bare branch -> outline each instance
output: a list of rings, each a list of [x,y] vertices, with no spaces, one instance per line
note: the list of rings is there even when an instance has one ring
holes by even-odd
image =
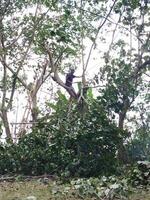
[[[114,39],[117,28],[121,19],[122,14],[120,13],[118,21],[116,24],[112,34],[111,44],[110,42],[108,53],[109,53],[112,48],[113,42],[114,44]]]
[[[150,78],[150,75],[146,73],[144,73],[144,74]],[[149,81],[148,80],[148,82],[149,82]]]
[[[6,66],[6,67],[14,76],[15,77],[16,76],[19,81],[24,87],[25,89],[29,90],[29,87],[27,85],[16,73],[4,60],[0,60],[2,64]]]
[[[90,49],[89,53],[85,66],[85,71],[87,67],[91,56],[92,52],[93,49],[98,36],[100,30],[103,26],[107,20],[111,13],[117,1],[118,0],[115,0],[113,3],[113,4],[110,9],[107,15],[106,16],[106,17],[102,23],[100,23],[99,28],[98,26],[97,32],[94,39]]]
[[[132,76],[131,77],[135,79],[136,79],[141,75],[141,71],[144,69],[147,69],[145,68],[150,67],[150,60],[145,61],[143,64],[142,64],[137,67],[134,72]]]
[[[11,93],[8,104],[7,105],[7,109],[11,108],[12,106],[13,99],[15,91],[16,84],[17,78],[18,77],[14,77],[12,83],[12,88]]]
[[[17,38],[14,39],[11,44],[10,44],[5,47],[8,49],[14,45],[19,39],[21,36],[23,32],[23,28]]]
[[[101,16],[101,13],[95,13],[88,10],[84,9],[80,6],[80,7],[76,5],[75,6],[67,3],[63,3],[71,7],[77,8],[77,9],[82,11],[86,13],[89,13],[94,16],[100,17],[113,24],[116,24],[117,26],[117,22],[113,21],[115,20],[110,17],[111,16],[106,17],[108,16]],[[137,35],[130,31],[131,30],[126,27],[120,24],[118,24],[119,27],[124,29],[132,34],[132,36],[133,36],[141,42],[142,42],[140,38],[137,37]]]
[[[7,86],[7,72],[5,64],[3,66],[3,70],[4,74],[3,72],[3,78],[2,82],[3,84],[2,89],[3,87],[3,92],[2,105],[2,109],[5,109],[6,96]]]
[[[84,50],[83,37],[84,39],[83,27],[81,27],[81,47],[82,45],[81,53],[82,67],[82,83],[83,87],[85,87],[87,83],[86,82],[86,78],[85,74],[86,72],[87,66],[85,66],[84,57]],[[83,10],[81,10],[81,24],[83,24]],[[83,8],[83,1],[81,0],[80,5],[81,8]]]
[[[6,11],[10,4],[10,0],[5,1],[6,4],[4,8],[4,11],[1,10],[1,15],[2,19],[4,19]]]
[[[46,62],[43,67],[40,77],[37,79],[34,87],[32,91],[32,96],[35,96],[40,88],[44,82],[45,81],[44,77],[46,70],[46,69],[48,65],[48,60],[46,60]]]
[[[56,64],[55,66],[53,59],[51,51],[46,44],[45,47],[47,53],[49,57],[50,64],[51,70],[51,72],[55,72],[57,69],[56,65],[57,66]]]
[[[38,11],[38,7],[40,6],[37,5],[35,13],[35,17],[34,15],[35,19],[33,30],[33,33],[28,46],[20,62],[20,64],[16,72],[17,77],[18,75],[18,74],[26,58],[31,46],[34,39],[36,29],[37,25],[39,22],[37,24],[36,18],[37,20]]]
[[[65,85],[65,84],[61,79],[59,76],[58,71],[58,66],[56,65],[55,64],[53,60],[52,54],[50,49],[45,45],[45,48],[47,53],[49,57],[50,63],[51,71],[49,75],[51,75],[52,78],[52,79],[66,90],[67,90],[67,91],[70,95],[71,97],[76,98],[77,98],[77,95],[73,87],[69,87]],[[53,77],[51,74],[53,73]]]

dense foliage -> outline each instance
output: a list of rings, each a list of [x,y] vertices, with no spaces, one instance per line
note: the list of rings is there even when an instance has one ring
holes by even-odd
[[[55,174],[53,173],[60,174],[67,177],[72,176],[79,176],[83,177],[96,176],[102,174],[110,174],[114,172],[117,166],[116,154],[117,148],[121,135],[118,128],[108,120],[103,109],[97,100],[94,100],[87,112],[83,114],[75,111],[77,108],[67,117],[65,112],[63,111],[63,116],[59,117],[57,112],[54,112],[52,116],[50,116],[48,124],[44,124],[45,118],[44,121],[40,120],[39,124],[35,127],[31,133],[19,139],[18,144],[12,144],[1,147],[0,156],[0,169],[1,173],[12,173],[10,172],[29,174],[42,174],[46,173]]]
[[[117,199],[128,199],[128,194],[129,194],[131,190],[130,186],[128,186],[128,182],[127,179],[120,179],[115,176],[110,176],[109,178],[104,176],[100,178],[93,178],[85,179],[87,178],[82,178],[75,180],[73,180],[68,184],[64,187],[61,185],[55,185],[52,189],[52,194],[54,198],[57,197],[61,196],[60,195],[64,196],[69,193],[77,194],[81,199],[85,199],[87,198],[92,199],[90,198],[99,199],[110,199],[108,200]]]
[[[137,135],[140,137],[135,138],[129,143],[127,147],[128,153],[133,163],[134,162],[140,160],[150,160],[150,139],[149,134],[147,135],[145,135],[145,137],[140,136],[142,135]]]
[[[134,186],[139,186],[139,185],[147,187],[145,186],[150,185],[150,162],[148,161],[138,161],[130,171],[129,174],[129,182]]]

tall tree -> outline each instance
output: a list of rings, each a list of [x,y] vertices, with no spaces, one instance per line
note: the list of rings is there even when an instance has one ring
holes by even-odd
[[[133,110],[136,109],[136,101],[142,92],[143,88],[148,88],[148,82],[150,62],[149,50],[150,38],[150,34],[148,31],[149,22],[148,19],[150,14],[148,4],[143,2],[137,1],[119,1],[116,7],[115,11],[118,16],[118,22],[114,28],[112,35],[112,39],[108,51],[104,54],[105,64],[103,68],[102,67],[99,74],[102,80],[105,84],[104,88],[100,90],[102,102],[106,108],[111,119],[114,119],[118,121],[117,124],[121,131],[125,129],[125,120],[127,120],[128,114],[131,115]],[[119,156],[125,163],[127,160],[127,155],[125,155],[125,151],[124,146],[122,141],[120,145]],[[122,33],[122,39],[115,40],[115,36],[119,31],[123,32]],[[128,134],[125,138],[129,136]],[[143,101],[144,104],[144,98]]]
[[[61,80],[59,73],[64,71],[65,63],[71,64],[74,58],[76,59],[77,55],[79,55],[82,44],[81,38],[91,37],[97,29],[93,25],[88,23],[91,19],[90,15],[91,5],[94,5],[93,2],[83,1],[79,2],[69,1],[44,1],[26,1],[14,0],[16,1],[9,0],[9,1],[0,1],[0,45],[1,49],[0,54],[0,66],[3,72],[1,79],[1,92],[2,94],[0,112],[7,136],[11,141],[13,136],[10,130],[9,115],[10,111],[14,108],[15,102],[15,95],[18,91],[22,91],[22,95],[26,96],[27,106],[25,110],[26,116],[23,114],[23,123],[29,122],[29,120],[36,122],[38,116],[39,110],[37,103],[38,94],[43,84],[50,78],[67,91],[72,97],[72,90],[66,86],[64,81]],[[85,75],[86,67],[83,65],[83,83],[86,84]],[[83,7],[87,7],[90,10],[84,11]],[[95,20],[102,18],[97,16]],[[31,71],[31,75],[28,74],[28,70]],[[99,7],[104,7],[101,3]],[[98,9],[92,8],[96,11]]]

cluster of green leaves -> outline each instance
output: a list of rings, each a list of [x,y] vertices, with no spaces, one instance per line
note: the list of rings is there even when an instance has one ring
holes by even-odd
[[[108,120],[105,113],[98,100],[93,100],[92,105],[90,105],[87,112],[83,114],[79,112],[79,108],[77,107],[72,110],[68,117],[66,115],[66,109],[60,112],[55,111],[51,116],[47,118],[48,123],[46,123],[46,118],[41,119],[39,123],[32,131],[32,133],[26,135],[19,140],[17,144],[2,146],[0,153],[0,169],[1,173],[8,173],[10,172],[28,174],[33,174],[56,173],[65,177],[76,176],[84,177],[95,176],[102,174],[110,174],[115,172],[117,164],[116,155],[117,146],[120,140],[120,133],[117,127]],[[59,106],[58,107],[58,111],[60,111]]]
[[[134,162],[140,160],[149,160],[150,162],[150,137],[149,126],[147,127],[142,127],[142,126],[135,132],[135,136],[128,144],[127,146],[126,144],[126,148],[128,152],[128,154],[129,156],[133,163]]]
[[[101,80],[103,81],[107,81],[106,87],[99,92],[103,95],[101,95],[101,101],[104,106],[105,106],[106,110],[117,113],[117,114],[123,111],[124,107],[124,101],[127,100],[130,105],[132,101],[138,96],[139,92],[137,88],[137,80],[136,82],[133,78],[132,79],[134,70],[132,65],[134,64],[129,62],[129,52],[125,51],[126,45],[124,41],[123,40],[119,40],[114,46],[115,51],[119,52],[118,53],[116,58],[111,58],[110,60],[110,56],[107,52],[104,56],[105,62],[106,63],[104,68],[101,72]]]
[[[114,198],[121,199],[127,199],[128,195],[130,191],[130,186],[128,186],[127,179],[118,179],[117,177],[113,176],[107,177],[103,176],[102,178],[90,178],[88,179],[82,178],[74,180],[73,180],[65,185],[65,187],[60,185],[55,184],[53,188],[52,186],[52,193],[54,197],[60,196],[60,195],[64,196],[69,193],[73,193],[77,195],[79,197],[83,199],[89,198],[100,199],[116,199]]]
[[[130,183],[134,186],[144,186],[144,187],[148,185],[150,185],[150,162],[148,161],[138,161],[134,167],[129,171],[129,183]]]
[[[11,145],[7,144],[3,145],[5,144],[0,143],[0,173],[3,174],[11,173],[11,172],[13,173],[17,171],[19,167],[18,159],[17,154],[17,149],[16,145],[12,144]]]

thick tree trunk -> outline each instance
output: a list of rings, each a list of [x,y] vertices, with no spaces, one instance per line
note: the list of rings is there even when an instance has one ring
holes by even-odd
[[[124,121],[126,116],[126,112],[122,112],[120,113],[119,114],[119,118],[118,127],[123,130],[124,126]]]
[[[121,139],[119,144],[118,153],[118,158],[119,162],[125,164],[129,163],[129,159],[125,148],[123,139]],[[126,117],[127,109],[125,110],[121,112],[120,112],[119,116],[119,120],[118,125],[119,129],[123,131],[124,129],[124,122]]]

